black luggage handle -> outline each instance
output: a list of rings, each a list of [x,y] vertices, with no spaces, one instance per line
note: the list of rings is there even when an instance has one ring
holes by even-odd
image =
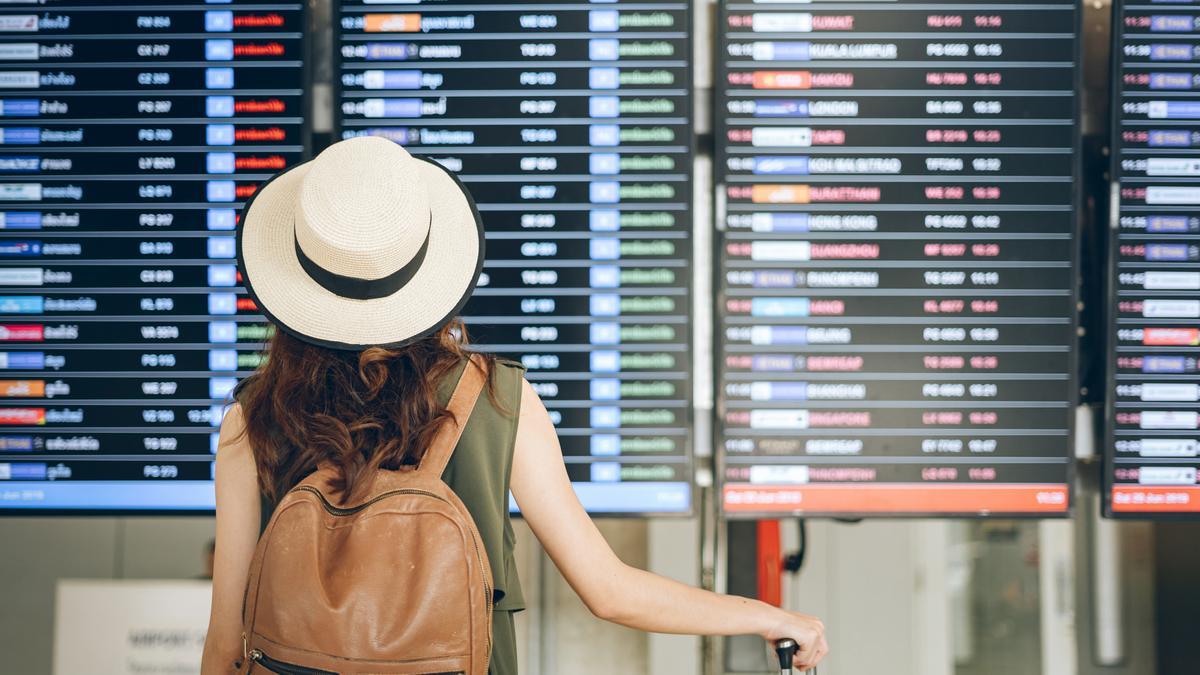
[[[791,675],[792,671],[792,665],[794,656],[799,647],[798,643],[794,640],[789,638],[784,638],[775,642],[775,649],[779,664],[781,675]],[[815,667],[805,672],[811,675],[817,675],[817,670]]]

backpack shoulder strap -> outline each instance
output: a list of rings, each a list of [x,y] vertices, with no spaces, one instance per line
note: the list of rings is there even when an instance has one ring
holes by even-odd
[[[488,374],[483,363],[482,357],[472,354],[447,404],[447,409],[453,416],[437,433],[422,459],[418,471],[440,477],[444,471],[464,430],[469,418],[486,383]]]

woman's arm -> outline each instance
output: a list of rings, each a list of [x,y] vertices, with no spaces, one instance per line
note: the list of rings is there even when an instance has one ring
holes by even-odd
[[[234,404],[226,414],[221,425],[215,477],[216,501],[216,543],[214,560],[213,593],[209,627],[205,643],[201,671],[205,675],[222,675],[235,671],[243,656],[242,627],[242,602],[248,578],[250,564],[258,541],[261,515],[256,468],[251,449],[243,432],[244,424],[240,406]]]
[[[789,636],[800,644],[794,665],[805,669],[816,665],[827,652],[823,624],[815,617],[788,612],[749,598],[721,595],[692,587],[624,564],[613,552],[579,502],[568,479],[555,429],[539,397],[527,381],[524,385],[511,483],[511,489],[523,516],[559,570],[595,616],[633,628],[654,632],[711,635],[758,634],[771,641]]]

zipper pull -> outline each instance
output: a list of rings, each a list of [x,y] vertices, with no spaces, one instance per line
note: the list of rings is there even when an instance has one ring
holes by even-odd
[[[241,635],[243,644],[243,662],[249,657],[248,642],[247,634],[243,631]]]

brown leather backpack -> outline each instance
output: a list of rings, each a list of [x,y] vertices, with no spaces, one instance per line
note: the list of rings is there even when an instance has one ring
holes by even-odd
[[[278,505],[257,546],[251,566],[244,607],[244,673],[322,674],[327,673],[377,673],[486,675],[490,650],[493,591],[491,568],[472,517],[441,477],[487,378],[481,360],[472,357],[447,406],[455,419],[442,427],[417,469],[402,471],[379,471],[363,497],[352,504],[339,503],[329,485],[337,469],[323,466],[288,492]]]

